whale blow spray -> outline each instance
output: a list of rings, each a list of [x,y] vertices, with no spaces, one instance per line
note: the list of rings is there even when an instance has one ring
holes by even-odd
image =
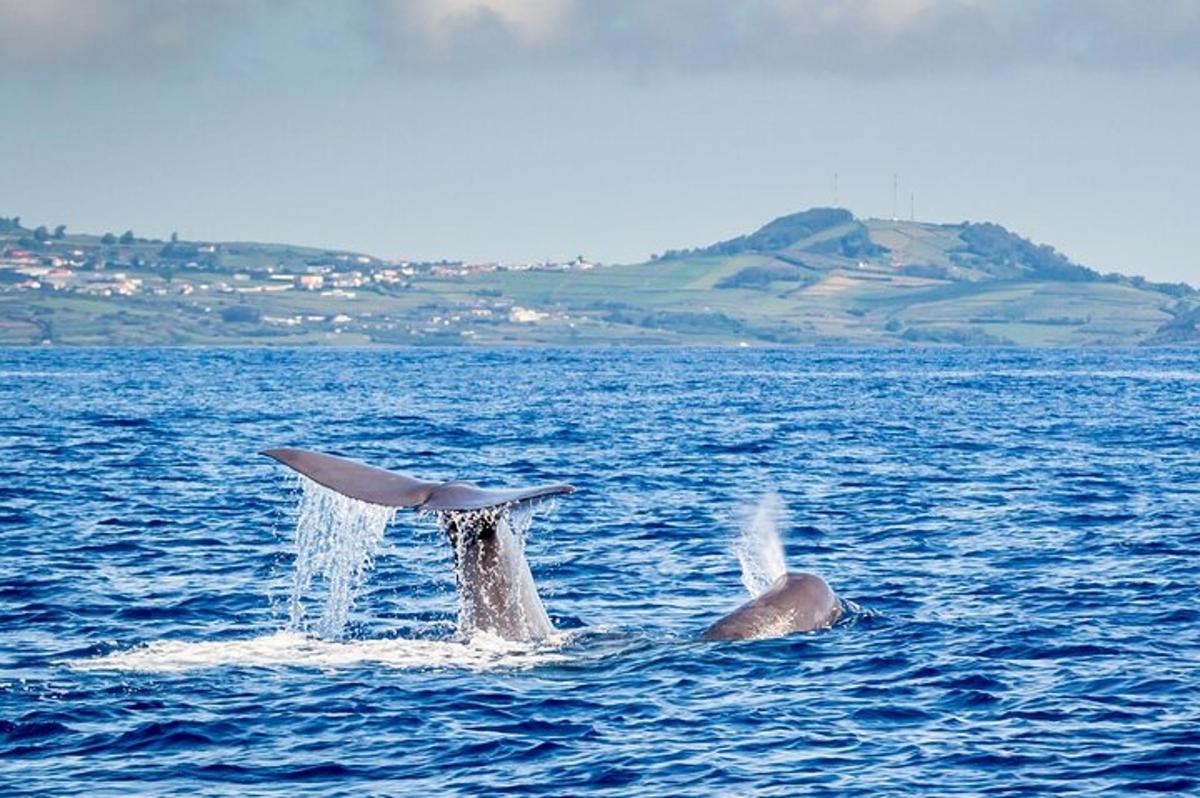
[[[780,496],[772,490],[762,495],[754,507],[747,511],[741,525],[740,533],[734,544],[734,550],[741,567],[741,578],[743,584],[751,596],[758,596],[767,591],[787,570],[780,530],[787,522],[786,509]]]

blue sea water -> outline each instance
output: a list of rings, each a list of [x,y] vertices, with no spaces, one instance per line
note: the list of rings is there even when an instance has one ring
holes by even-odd
[[[1200,791],[1200,352],[1193,350],[441,350],[0,350],[0,795],[534,794],[561,795],[1025,795]],[[510,485],[566,480],[579,489],[536,517],[526,547],[546,607],[563,636],[540,646],[469,645],[455,637],[456,602],[450,550],[430,520],[402,512],[388,530],[341,640],[319,640],[288,629],[297,483],[256,451],[277,444],[322,449],[430,478]],[[696,633],[748,598],[731,546],[747,508],[775,490],[791,514],[783,529],[790,567],[823,573],[852,610],[834,629],[766,641],[704,644]]]

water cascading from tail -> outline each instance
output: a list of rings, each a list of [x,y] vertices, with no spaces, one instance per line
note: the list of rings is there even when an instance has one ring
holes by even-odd
[[[552,633],[554,629],[538,594],[525,554],[525,539],[532,522],[533,508],[531,503],[500,506],[471,511],[443,511],[436,513],[439,526],[448,537],[454,549],[454,560],[459,598],[458,633],[469,639],[479,633],[490,634],[510,640],[528,640],[544,638]]]
[[[355,601],[381,547],[386,528],[396,515],[396,509],[363,502],[330,490],[305,477],[300,477],[301,494],[297,510],[295,534],[295,567],[289,600],[289,628],[333,641],[344,635]],[[525,539],[532,522],[533,506],[528,502],[469,511],[441,511],[434,513],[440,528],[446,533],[453,548],[458,594],[458,637],[470,639],[480,632],[509,640],[533,640],[549,636],[554,630],[539,596],[525,554]]]
[[[319,485],[306,477],[300,477],[301,496],[297,510],[295,537],[295,568],[289,602],[289,628],[314,634],[324,639],[338,639],[343,635],[355,600],[379,550],[386,528],[395,516],[397,509],[370,504],[349,498]]]

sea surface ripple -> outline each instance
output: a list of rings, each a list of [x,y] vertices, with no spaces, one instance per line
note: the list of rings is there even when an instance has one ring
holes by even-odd
[[[522,794],[575,795],[1013,795],[1200,792],[1200,358],[1196,350],[510,350],[0,349],[0,795]],[[567,480],[579,489],[535,520],[527,551],[545,603],[562,636],[538,647],[458,640],[451,554],[431,521],[403,512],[389,528],[342,640],[319,640],[287,629],[296,482],[256,451],[276,444],[316,448],[427,477],[507,486]],[[821,572],[855,610],[832,630],[762,642],[698,643],[697,631],[746,599],[733,546],[746,508],[774,490],[791,517],[784,534],[790,566]]]

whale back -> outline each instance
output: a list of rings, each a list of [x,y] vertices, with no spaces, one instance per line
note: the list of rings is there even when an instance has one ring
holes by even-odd
[[[767,591],[739,607],[710,626],[701,637],[706,640],[732,640],[769,638],[831,626],[841,616],[841,606],[828,584],[818,575],[807,573],[785,573]]]

